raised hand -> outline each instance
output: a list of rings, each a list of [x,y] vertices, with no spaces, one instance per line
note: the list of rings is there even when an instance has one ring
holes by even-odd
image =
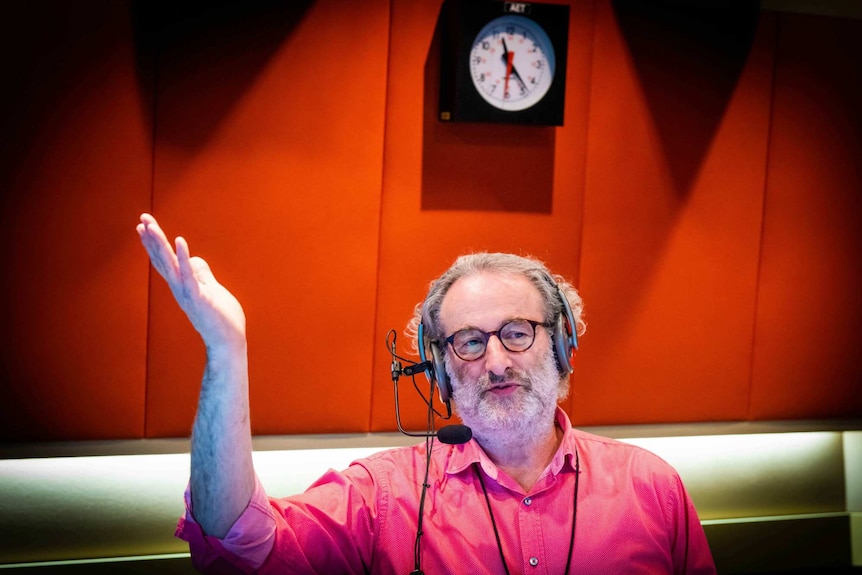
[[[176,252],[154,217],[146,213],[141,215],[136,229],[155,269],[167,282],[176,300],[202,338],[210,353],[225,347],[232,348],[245,345],[245,315],[237,299],[216,280],[205,260],[199,257],[191,257],[188,245],[184,238],[176,237]]]
[[[248,392],[248,372],[244,312],[235,297],[215,279],[206,262],[198,257],[191,257],[187,242],[181,237],[176,238],[176,252],[152,215],[142,214],[136,229],[154,267],[166,281],[179,305],[203,339],[207,349],[207,360],[191,442],[191,493],[194,506],[194,517],[206,534],[223,537],[248,504],[254,485]]]

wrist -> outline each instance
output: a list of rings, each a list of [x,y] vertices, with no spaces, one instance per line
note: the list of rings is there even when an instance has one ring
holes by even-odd
[[[233,341],[224,341],[216,343],[205,343],[208,364],[230,364],[246,360],[247,356],[247,342],[243,337]]]

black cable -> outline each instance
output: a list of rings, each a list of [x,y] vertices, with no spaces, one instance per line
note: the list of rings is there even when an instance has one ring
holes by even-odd
[[[419,504],[417,526],[417,532],[414,544],[414,570],[410,575],[423,575],[421,568],[421,538],[423,534],[422,528],[424,512],[424,507],[427,490],[430,486],[428,482],[432,450],[433,448],[434,436],[428,436],[426,439],[426,467]]]
[[[438,417],[444,420],[449,420],[452,416],[451,403],[445,402],[446,411],[445,415],[436,409],[433,404],[433,396],[435,384],[432,380],[427,398],[419,387],[415,377],[418,366],[419,372],[426,371],[422,364],[400,356],[395,352],[397,333],[393,330],[389,330],[386,337],[386,347],[392,358],[391,369],[391,375],[394,386],[395,394],[396,416],[398,423],[399,430],[407,435],[415,435],[405,432],[401,426],[399,405],[398,382],[402,374],[410,376],[414,388],[425,404]],[[402,362],[410,364],[402,369]],[[424,434],[417,434],[414,436],[424,436]]]
[[[562,573],[569,574],[573,555],[575,537],[580,470],[579,455],[576,446],[575,451],[575,484],[573,502],[572,529],[571,530],[569,550],[565,571]],[[473,462],[473,468],[475,473],[480,482],[487,506],[495,537],[503,566],[506,575],[510,574],[504,554],[500,536],[497,528],[489,497],[481,471],[477,462]]]
[[[435,436],[435,425],[434,416],[436,412],[433,406],[433,398],[434,382],[431,380],[429,394],[431,400],[427,402],[428,406],[426,426],[427,432],[425,440],[426,456],[426,466],[419,503],[417,523],[417,532],[414,544],[414,570],[410,575],[425,575],[421,569],[421,539],[423,535],[422,529],[424,517],[424,509],[427,491],[430,487],[429,479],[430,469]]]
[[[474,462],[473,467],[476,474],[479,479],[485,498],[498,548],[503,566],[506,575],[510,575],[506,560],[504,555],[500,537],[492,510],[488,494],[482,475],[478,462]]]
[[[576,477],[573,502],[574,507],[572,521],[572,526],[569,549],[569,555],[564,573],[569,574],[573,555],[575,535],[578,503],[579,478],[580,474],[579,457],[578,451],[576,446],[575,451],[575,469]]]

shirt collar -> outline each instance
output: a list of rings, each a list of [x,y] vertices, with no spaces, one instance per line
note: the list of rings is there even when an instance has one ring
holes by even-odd
[[[454,475],[462,473],[474,463],[479,463],[489,477],[496,480],[498,473],[498,469],[475,439],[464,444],[452,446],[449,458],[445,466],[445,472],[449,475]],[[554,457],[549,464],[549,472],[556,476],[568,463],[568,468],[573,470],[576,447],[575,433],[569,418],[563,409],[557,406],[555,414],[555,422],[563,432],[563,438]]]

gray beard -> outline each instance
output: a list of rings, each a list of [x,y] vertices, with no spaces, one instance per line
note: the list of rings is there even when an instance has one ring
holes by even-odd
[[[514,447],[527,445],[546,436],[547,431],[554,425],[557,402],[565,396],[565,387],[561,382],[553,352],[550,348],[545,357],[535,369],[529,371],[511,368],[501,377],[486,373],[474,382],[464,381],[451,368],[446,361],[446,370],[452,385],[456,413],[473,432],[474,437],[485,447],[500,446]],[[510,396],[499,397],[487,391],[500,379],[519,381],[523,386]]]

